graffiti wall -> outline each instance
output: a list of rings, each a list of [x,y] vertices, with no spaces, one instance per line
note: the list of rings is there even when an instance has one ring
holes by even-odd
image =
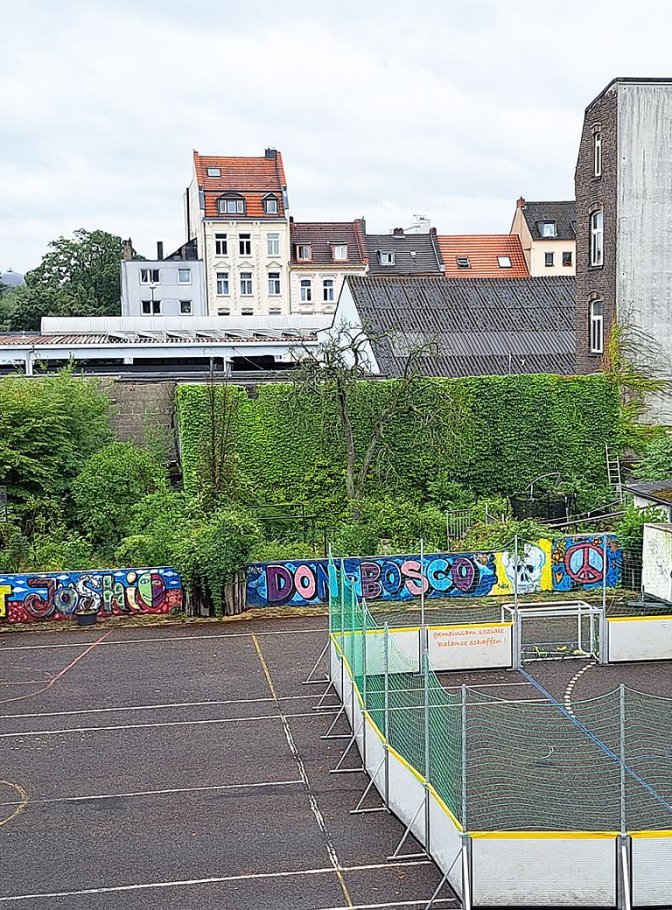
[[[600,587],[603,582],[604,561],[602,536],[578,538],[566,537],[556,541],[540,540],[534,545],[528,545],[517,555],[510,552],[450,553],[425,555],[423,565],[418,554],[345,560],[345,572],[355,577],[358,592],[368,600],[397,601],[411,600],[420,596],[440,598],[512,595],[516,587],[520,594],[531,594],[546,591],[569,591]],[[289,604],[299,606],[328,602],[328,573],[326,560],[298,560],[293,562],[264,563],[249,566],[247,574],[247,606],[251,607]],[[621,582],[622,551],[614,535],[609,535],[607,547],[607,585],[613,587]]]
[[[131,615],[141,613],[165,613],[183,606],[183,590],[180,576],[171,568],[143,568],[133,569],[16,575],[0,575],[0,622],[14,623],[64,619],[79,610],[95,610],[101,615]]]

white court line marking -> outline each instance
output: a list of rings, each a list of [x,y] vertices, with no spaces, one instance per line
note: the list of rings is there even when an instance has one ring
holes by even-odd
[[[184,641],[241,637],[251,637],[253,633],[258,636],[281,635],[313,634],[318,633],[326,635],[328,631],[326,627],[318,629],[300,629],[254,632],[217,633],[206,635],[180,636],[169,637],[126,639],[115,640],[102,643],[107,645],[146,644],[170,644],[177,641]],[[89,641],[57,644],[39,645],[5,646],[0,645],[0,652],[72,648],[79,648],[90,643]],[[122,631],[112,628],[110,631]],[[6,635],[13,633],[2,633]]]
[[[418,907],[426,908],[429,902],[429,898],[421,900],[405,901],[387,903],[363,904],[348,906],[344,905],[336,907],[320,908],[320,910],[387,910],[387,908],[403,908]],[[456,898],[435,898],[432,905],[449,904],[457,905],[458,902]]]
[[[178,880],[92,888],[54,892],[0,896],[0,902],[13,902],[25,900],[48,899],[63,897],[74,897],[84,895],[137,891],[224,883],[251,880],[294,878],[303,876],[334,875],[333,866],[328,867],[304,870],[241,874],[186,880]],[[363,865],[342,868],[341,872],[360,872],[411,866],[433,864],[430,860],[409,860],[405,861]]]
[[[0,733],[0,738],[13,738],[95,732],[170,727],[190,726],[252,722],[270,720],[282,720],[282,716],[297,718],[313,718],[337,714],[337,711],[321,711],[319,712],[298,713],[286,715],[274,714],[237,718],[221,718],[192,721],[174,721],[117,725],[67,728],[51,730],[21,731]]]
[[[118,712],[168,709],[188,707],[219,706],[233,704],[266,703],[275,701],[271,696],[243,699],[217,700],[177,703],[168,703],[141,705],[118,706],[102,708],[80,709],[58,712],[40,712],[0,715],[0,719],[51,717]],[[280,696],[280,700],[314,699],[317,695],[313,694]]]
[[[566,709],[571,716],[575,716],[571,704],[573,690],[576,684],[585,672],[591,667],[595,665],[594,661],[582,667],[572,678],[567,686],[564,695],[564,704]]]
[[[46,798],[30,798],[31,806],[37,804],[68,802],[94,801],[115,798],[133,798],[141,796],[178,794],[179,793],[200,792],[283,786],[300,784],[304,782],[300,779],[279,781],[242,783],[236,784],[203,786],[127,792],[82,796],[70,796]],[[0,807],[17,805],[17,800],[7,802],[0,802]]]

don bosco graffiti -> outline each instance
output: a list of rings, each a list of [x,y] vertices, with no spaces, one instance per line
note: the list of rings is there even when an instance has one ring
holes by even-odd
[[[476,597],[490,595],[528,594],[552,590],[565,591],[602,585],[604,537],[591,538],[563,538],[554,543],[545,539],[524,547],[518,552],[453,553],[427,555],[421,563],[419,555],[393,556],[344,560],[344,571],[354,578],[358,593],[369,600],[396,601],[412,600],[423,594],[430,598]],[[287,604],[301,606],[328,602],[329,586],[327,560],[304,560],[250,565],[247,574],[247,607]],[[620,582],[622,552],[616,538],[609,536],[607,546],[607,585],[614,586]]]
[[[180,576],[171,568],[144,568],[119,570],[19,575],[0,575],[0,621],[13,623],[64,619],[79,610],[96,610],[102,615],[117,615],[143,613],[166,613],[183,605],[183,592]]]

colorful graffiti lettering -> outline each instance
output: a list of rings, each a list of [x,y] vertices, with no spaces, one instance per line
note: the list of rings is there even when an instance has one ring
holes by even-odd
[[[96,610],[100,615],[118,615],[140,613],[165,613],[183,606],[183,592],[180,575],[170,568],[116,570],[103,572],[98,571],[23,575],[0,575],[0,621],[13,623],[64,619],[76,612]]]
[[[354,578],[358,593],[368,600],[396,601],[411,600],[423,594],[427,597],[444,598],[496,595],[529,594],[552,590],[563,591],[599,586],[602,582],[603,536],[586,538],[564,538],[553,544],[547,539],[524,547],[517,555],[511,552],[455,553],[426,555],[422,564],[418,555],[394,556],[345,560],[345,572]],[[286,604],[302,606],[327,602],[329,585],[327,560],[255,564],[247,568],[247,603],[248,607]],[[619,544],[613,536],[609,536],[607,584],[614,587],[620,580],[622,553]]]

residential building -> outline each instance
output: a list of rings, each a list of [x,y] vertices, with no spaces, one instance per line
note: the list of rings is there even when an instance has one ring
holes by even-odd
[[[162,255],[162,243],[157,244],[157,258],[153,260],[139,260],[130,258],[133,254],[131,240],[124,242],[124,258],[121,263],[121,316],[133,317],[138,316],[207,316],[204,264],[197,257],[197,251],[195,242],[183,246],[165,259]]]
[[[672,478],[667,480],[652,482],[639,481],[626,484],[624,489],[633,496],[633,505],[638,509],[656,508],[665,514],[662,520],[672,523]]]
[[[195,150],[193,154],[194,175],[185,195],[185,207],[187,239],[196,241],[204,263],[208,312],[212,315],[277,315],[290,313],[289,269],[290,249],[287,190],[281,152],[268,148],[263,157],[236,157],[202,156]]]
[[[426,233],[406,233],[403,228],[394,228],[390,234],[365,234],[365,246],[368,259],[368,274],[388,277],[434,275],[443,275],[443,269],[437,243],[436,229],[432,228]]]
[[[616,322],[622,329],[620,342],[629,360],[637,367],[666,379],[672,378],[672,206],[672,133],[667,126],[672,120],[672,78],[621,78],[613,79],[586,108],[575,174],[577,217],[577,362],[580,372],[592,372],[606,367],[611,331]],[[672,403],[668,394],[660,402],[659,420],[672,424]]]
[[[515,212],[510,233],[519,236],[530,275],[534,277],[574,276],[576,267],[576,213],[574,201],[528,202],[522,197],[517,200]]]
[[[452,377],[458,376],[548,372],[571,375],[575,370],[575,282],[573,278],[528,278],[510,279],[421,277],[399,280],[377,276],[347,277],[332,326],[345,322],[370,332],[369,358],[373,371],[391,377],[400,377],[410,350],[423,348],[427,351],[418,364],[424,375]]]
[[[362,218],[352,222],[332,222],[312,223],[294,222],[290,218],[291,253],[290,272],[290,300],[292,313],[334,313],[345,277],[350,274],[365,274],[367,267],[367,257],[364,239],[365,224]]]
[[[452,235],[438,236],[437,240],[446,278],[486,278],[517,279],[530,277],[520,238],[516,234],[493,235]]]

